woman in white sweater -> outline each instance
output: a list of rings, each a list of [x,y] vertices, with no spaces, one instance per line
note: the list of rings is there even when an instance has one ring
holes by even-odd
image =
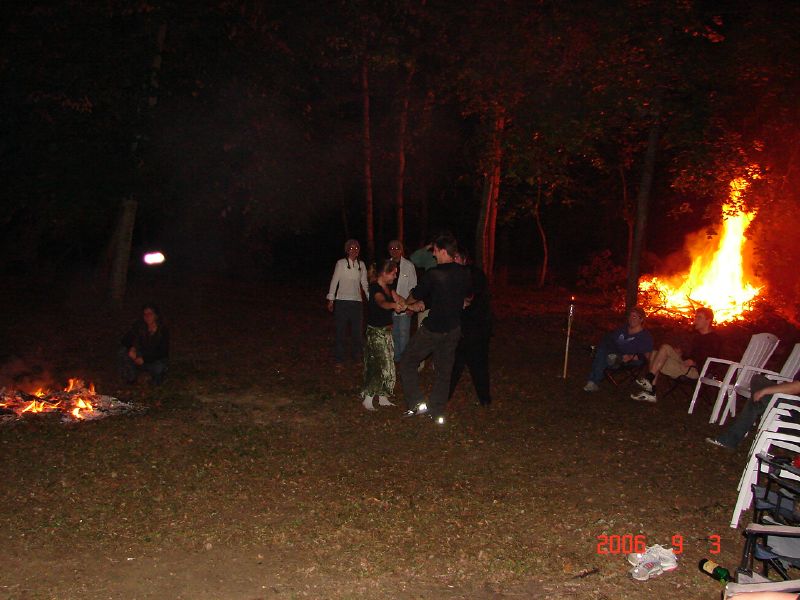
[[[350,330],[351,341],[350,348],[350,357],[354,360],[360,360],[362,352],[363,315],[362,302],[362,289],[364,297],[368,297],[367,269],[365,263],[358,258],[360,251],[360,245],[357,240],[351,239],[344,244],[345,257],[337,261],[327,296],[328,310],[334,314],[336,334],[334,356],[337,367],[344,364],[346,354],[345,350],[346,330]]]

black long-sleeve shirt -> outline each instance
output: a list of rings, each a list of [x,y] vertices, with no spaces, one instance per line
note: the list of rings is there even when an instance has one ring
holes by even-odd
[[[135,347],[138,354],[146,363],[151,363],[157,360],[167,360],[169,353],[169,332],[164,326],[160,325],[154,333],[149,332],[146,323],[142,320],[137,320],[121,340],[122,345],[129,349]]]

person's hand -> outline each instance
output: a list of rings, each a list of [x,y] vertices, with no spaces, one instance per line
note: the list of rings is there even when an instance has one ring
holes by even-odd
[[[635,358],[636,358],[636,355],[632,354],[624,354],[622,357],[622,361],[625,362],[629,362]]]
[[[696,362],[692,359],[687,359],[683,361],[684,366],[688,367],[692,367],[696,366]]]
[[[138,357],[138,355],[135,347],[131,347],[128,351],[128,353],[127,353],[131,360],[136,361]]]
[[[327,303],[327,310],[332,313],[334,309],[334,303],[332,300],[328,300]]]
[[[139,357],[138,357],[134,359],[135,364],[139,366],[143,365],[144,363],[144,362],[143,358]]]
[[[765,395],[766,388],[757,391],[752,397],[753,402],[760,402],[761,400]]]

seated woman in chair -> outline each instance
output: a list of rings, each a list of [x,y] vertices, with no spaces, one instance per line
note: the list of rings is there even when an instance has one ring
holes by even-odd
[[[599,388],[599,382],[603,379],[606,368],[622,365],[631,366],[644,364],[654,347],[653,336],[643,326],[646,315],[644,310],[639,306],[635,306],[628,312],[626,325],[619,328],[606,335],[597,348],[588,380],[583,389],[588,392],[596,392]]]

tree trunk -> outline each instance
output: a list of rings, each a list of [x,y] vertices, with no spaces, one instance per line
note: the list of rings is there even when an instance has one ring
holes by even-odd
[[[113,253],[111,270],[110,293],[113,302],[121,304],[126,290],[127,280],[128,264],[130,260],[132,240],[136,217],[138,202],[132,196],[122,201],[118,223],[110,245]],[[159,82],[158,77],[162,63],[162,56],[167,28],[167,23],[162,23],[159,27],[156,39],[157,51],[153,58],[148,86],[147,106],[151,109],[155,107],[158,101]],[[131,146],[132,161],[138,163],[137,154],[141,151],[138,140],[142,137],[141,130],[136,134]],[[143,129],[144,125],[140,120],[139,129]]]
[[[118,304],[122,302],[126,289],[128,267],[130,259],[132,239],[136,216],[137,203],[132,197],[123,200],[116,229],[113,238],[113,255],[111,271],[110,293],[113,301]]]
[[[396,194],[395,199],[396,211],[397,231],[396,236],[399,241],[404,242],[404,221],[405,215],[404,188],[406,164],[406,144],[409,104],[411,80],[414,74],[414,67],[410,66],[402,90],[401,106],[398,131],[398,158],[396,178]]]
[[[365,203],[366,216],[367,256],[369,262],[373,262],[375,257],[374,218],[372,171],[371,165],[372,159],[370,125],[370,104],[369,81],[368,65],[365,57],[362,66],[361,80],[362,86],[363,116],[363,136]]]
[[[501,174],[502,152],[501,139],[505,124],[505,118],[503,109],[497,109],[493,125],[489,157],[489,167],[488,172],[484,177],[484,186],[481,198],[481,206],[476,235],[476,261],[484,271],[490,282],[493,274],[496,225]]]
[[[539,288],[543,288],[546,279],[548,267],[549,253],[547,238],[542,224],[540,215],[541,197],[541,180],[539,180],[536,200],[534,208],[534,216],[535,220],[542,244],[543,256],[539,279],[537,287]]]
[[[629,201],[627,190],[627,184],[625,175],[624,166],[619,167],[622,189],[622,215],[626,225],[627,231],[626,269],[630,272],[634,237],[634,219]]]
[[[655,165],[656,154],[660,136],[660,111],[657,110],[649,132],[640,188],[637,195],[636,205],[637,209],[633,245],[628,271],[628,276],[626,294],[626,311],[637,304],[641,256],[646,229],[650,198]]]

